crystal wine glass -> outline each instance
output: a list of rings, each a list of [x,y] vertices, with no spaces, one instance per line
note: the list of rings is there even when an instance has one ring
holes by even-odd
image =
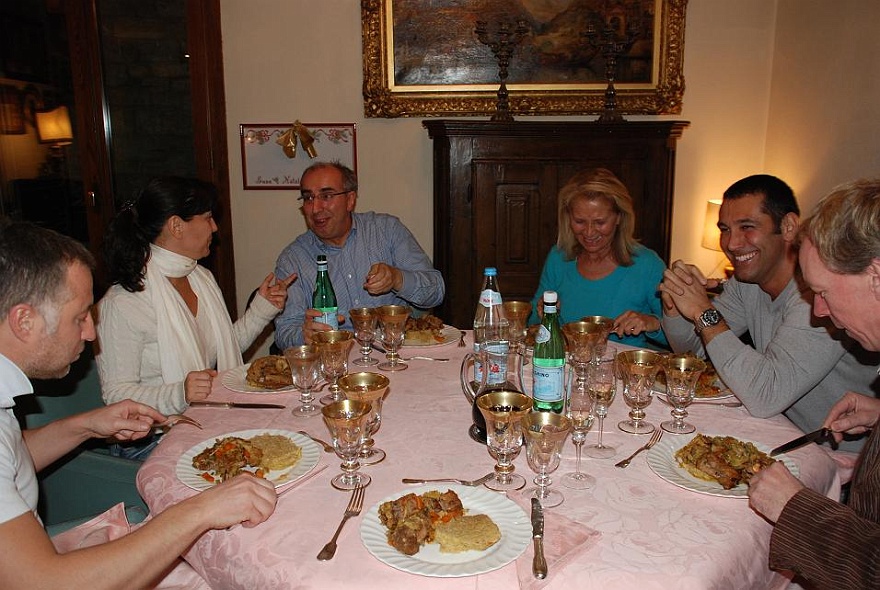
[[[321,363],[318,349],[313,345],[302,345],[284,349],[284,355],[290,366],[293,386],[300,392],[300,406],[292,411],[294,417],[309,417],[320,413],[320,408],[314,405],[312,391],[318,381]]]
[[[604,358],[595,362],[589,363],[587,367],[587,386],[590,397],[593,401],[595,414],[598,419],[599,430],[597,444],[587,447],[586,453],[589,457],[601,459],[611,458],[617,452],[615,447],[603,445],[603,433],[604,419],[615,396],[616,390],[615,363],[614,358]]]
[[[664,365],[667,387],[667,399],[673,406],[671,413],[673,419],[661,423],[662,429],[673,434],[687,434],[696,431],[695,426],[685,421],[688,414],[687,408],[693,400],[697,383],[701,374],[706,369],[706,363],[691,354],[674,354],[666,357]]]
[[[397,350],[402,344],[405,337],[405,326],[411,312],[411,308],[407,306],[393,305],[386,305],[375,308],[382,334],[382,341],[387,351],[386,356],[386,361],[379,364],[377,368],[387,371],[396,371],[408,369],[408,364],[400,359]]]
[[[360,464],[369,465],[378,463],[384,460],[386,456],[385,451],[374,447],[374,441],[372,436],[380,429],[382,404],[387,393],[390,381],[386,376],[371,372],[359,372],[345,375],[338,380],[339,387],[348,399],[364,402],[371,405],[370,415],[364,433],[364,439],[359,458]]]
[[[538,474],[534,479],[535,487],[524,490],[523,494],[528,497],[536,497],[544,508],[559,506],[565,498],[561,492],[548,489],[552,482],[549,474],[555,471],[560,463],[563,445],[571,429],[571,422],[567,417],[550,412],[531,412],[522,418],[522,426],[525,437],[527,461],[530,467]]]
[[[343,400],[344,398],[337,383],[337,379],[348,372],[348,358],[354,341],[352,332],[338,330],[316,332],[312,337],[312,343],[318,348],[321,359],[321,369],[330,386],[328,395],[323,396],[319,401],[323,405]]]
[[[354,331],[354,336],[360,346],[360,357],[352,361],[352,364],[363,367],[377,365],[379,361],[371,357],[371,353],[372,349],[371,344],[375,337],[377,321],[377,317],[373,309],[368,307],[362,307],[349,310],[349,314]]]
[[[579,321],[585,323],[585,327],[581,328],[590,335],[589,345],[591,350],[591,356],[593,361],[601,359],[605,356],[607,349],[608,338],[613,327],[614,321],[610,318],[603,316],[593,315],[595,316],[585,316]]]
[[[367,486],[371,481],[371,476],[358,472],[360,465],[358,459],[371,408],[370,404],[351,400],[345,400],[331,403],[322,408],[323,419],[329,431],[334,448],[337,454],[343,461],[341,465],[342,473],[331,479],[331,484],[334,488],[342,490],[352,490],[360,486]]]
[[[523,393],[507,390],[497,390],[485,394],[477,398],[477,405],[485,420],[487,433],[487,445],[489,452],[496,460],[495,477],[484,484],[487,488],[497,491],[508,491],[521,489],[525,484],[525,478],[514,473],[515,467],[512,462],[519,454],[523,440],[521,419],[532,410],[533,399]]]
[[[589,489],[595,486],[597,480],[592,476],[581,472],[581,464],[582,448],[585,442],[587,434],[592,426],[594,419],[593,404],[586,383],[586,374],[588,363],[575,363],[575,372],[578,376],[572,384],[566,406],[566,416],[570,419],[572,442],[575,446],[576,456],[576,468],[574,472],[565,473],[562,478],[563,485],[573,489]]]
[[[502,304],[508,323],[508,337],[510,345],[514,350],[519,351],[524,347],[524,342],[526,335],[528,318],[531,313],[532,305],[530,301],[514,301],[506,301]]]
[[[631,350],[619,353],[616,357],[621,378],[623,382],[623,394],[624,400],[631,409],[629,413],[629,419],[618,423],[618,428],[625,432],[633,434],[649,434],[657,428],[649,422],[645,421],[645,409],[652,401],[653,388],[657,375],[663,364],[663,355],[649,350]]]

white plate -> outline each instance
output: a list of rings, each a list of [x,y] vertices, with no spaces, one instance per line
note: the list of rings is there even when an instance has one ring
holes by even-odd
[[[748,486],[744,483],[726,491],[719,483],[702,480],[693,476],[686,470],[678,465],[675,454],[678,450],[690,442],[696,435],[667,435],[647,452],[646,460],[650,468],[663,479],[682,488],[705,494],[724,497],[747,498]],[[793,475],[798,476],[799,472],[797,464],[784,454],[774,458],[783,462]],[[739,439],[744,442],[752,442],[760,451],[769,454],[770,448],[760,443]]]
[[[439,336],[442,338],[442,341],[431,344],[424,344],[412,342],[405,339],[403,343],[403,347],[421,347],[428,348],[445,346],[458,341],[461,336],[460,330],[452,326],[444,325],[440,332]]]
[[[360,529],[362,542],[369,552],[381,561],[398,570],[430,577],[460,577],[480,574],[500,568],[514,560],[522,554],[531,542],[531,525],[528,517],[522,508],[503,495],[481,487],[424,485],[411,487],[385,498],[370,509],[363,518]],[[388,544],[386,535],[387,529],[379,520],[378,509],[383,502],[394,500],[409,493],[422,494],[432,490],[453,490],[460,498],[469,515],[486,514],[497,524],[501,532],[501,539],[493,546],[483,551],[469,551],[461,553],[440,553],[438,543],[424,545],[419,552],[412,556],[404,555]]]
[[[266,394],[296,391],[293,385],[276,389],[270,389],[254,387],[250,385],[246,382],[247,371],[251,364],[249,363],[225,372],[221,378],[221,384],[228,389],[236,392]]]
[[[226,437],[250,438],[257,435],[264,434],[282,435],[289,438],[302,449],[302,455],[299,461],[294,466],[281,470],[271,470],[265,474],[266,479],[274,484],[276,488],[289,484],[304,476],[314,468],[319,461],[321,450],[317,444],[311,439],[298,433],[276,429],[253,429],[223,434],[201,442],[191,448],[181,456],[176,466],[176,474],[179,480],[189,487],[198,490],[205,490],[217,485],[206,480],[201,476],[202,472],[193,467],[192,460],[198,453],[215,444],[216,440]]]

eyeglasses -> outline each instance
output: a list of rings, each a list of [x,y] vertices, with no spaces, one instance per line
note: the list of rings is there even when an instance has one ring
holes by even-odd
[[[316,194],[309,192],[303,192],[299,198],[297,199],[304,204],[312,204],[317,199],[324,203],[328,203],[334,197],[352,192],[348,190],[343,190],[336,192],[321,192]]]

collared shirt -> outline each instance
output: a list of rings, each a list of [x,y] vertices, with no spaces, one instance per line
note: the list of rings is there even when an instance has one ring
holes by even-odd
[[[32,385],[24,373],[4,355],[0,354],[0,432],[0,523],[6,522],[30,510],[39,518],[36,513],[38,497],[38,485],[32,458],[24,442],[18,422],[13,412],[14,400],[15,396],[33,393]]]
[[[296,272],[299,278],[290,286],[285,310],[275,319],[276,342],[281,349],[303,343],[302,327],[306,309],[310,308],[317,274],[316,257],[321,254],[327,255],[329,275],[337,298],[339,314],[347,317],[350,309],[358,307],[373,307],[389,304],[403,304],[425,309],[441,304],[445,294],[444,280],[408,229],[394,216],[372,212],[352,214],[352,227],[344,245],[340,247],[324,243],[310,230],[301,235],[283,250],[276,263],[275,276],[284,278]],[[368,293],[363,287],[371,265],[382,262],[398,269],[403,273],[403,287],[398,291],[375,296]]]

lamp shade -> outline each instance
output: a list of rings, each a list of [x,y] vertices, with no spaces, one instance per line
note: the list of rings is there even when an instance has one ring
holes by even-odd
[[[44,112],[36,112],[36,118],[37,128],[41,143],[49,143],[59,145],[68,144],[72,142],[73,137],[71,123],[68,110],[66,106],[60,106],[53,110]]]
[[[721,251],[720,240],[720,231],[717,225],[721,203],[721,200],[709,200],[707,203],[702,240],[701,245],[705,248],[717,251]]]

